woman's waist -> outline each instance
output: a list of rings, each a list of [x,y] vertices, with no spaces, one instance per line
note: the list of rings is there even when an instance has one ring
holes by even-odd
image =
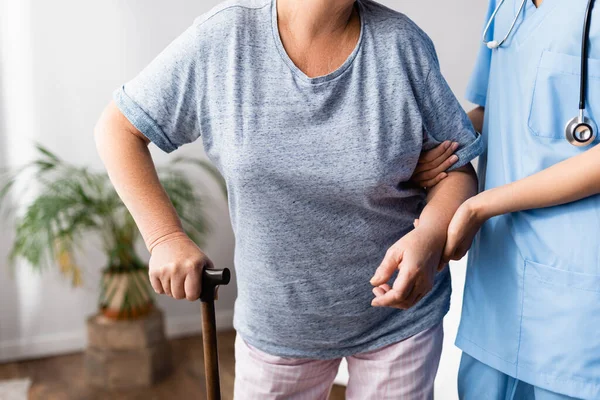
[[[372,311],[371,302],[374,298],[370,281],[379,263],[372,265],[320,265],[316,264],[303,266],[275,265],[257,262],[241,263],[236,260],[236,266],[238,293],[238,301],[250,309],[275,309],[282,313],[290,312],[302,314],[305,318],[327,318],[336,317],[345,318],[355,318]],[[433,288],[429,294],[421,303],[428,303],[443,295],[450,287],[450,273],[446,270],[436,276]],[[397,278],[395,273],[390,282]]]
[[[320,254],[287,254],[275,259],[268,257],[258,257],[236,251],[235,264],[239,296],[243,298],[254,299],[257,293],[265,297],[265,301],[272,301],[284,307],[304,305],[304,309],[308,312],[328,314],[329,310],[334,308],[339,312],[346,310],[352,314],[369,309],[373,296],[370,281],[383,256],[360,254],[351,257],[346,254],[337,256]]]
[[[268,261],[277,262],[291,257],[301,260],[318,258],[326,262],[345,261],[351,262],[358,258],[381,258],[389,247],[413,229],[413,223],[418,214],[379,215],[375,214],[359,216],[340,213],[327,216],[316,216],[308,213],[302,216],[290,218],[290,216],[267,215],[260,217],[245,214],[238,217],[233,223],[236,240],[236,251],[246,257],[259,257]]]
[[[301,350],[317,354],[328,349],[337,349],[342,352],[348,351],[348,355],[353,354],[352,348],[366,346],[389,335],[400,336],[403,331],[411,332],[422,325],[433,325],[432,320],[436,323],[440,321],[448,310],[451,289],[449,280],[447,275],[436,284],[430,296],[424,299],[414,307],[406,311],[390,308],[376,308],[369,305],[373,296],[369,290],[359,294],[345,293],[340,289],[331,300],[322,293],[313,292],[309,300],[293,299],[289,295],[279,299],[270,292],[262,293],[258,296],[241,288],[236,302],[235,311],[236,328],[247,335],[253,335],[255,339],[267,344],[284,346],[295,351]]]

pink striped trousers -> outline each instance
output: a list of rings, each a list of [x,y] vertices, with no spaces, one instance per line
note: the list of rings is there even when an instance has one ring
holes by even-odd
[[[398,343],[370,352],[355,355],[347,358],[350,378],[346,393],[347,400],[382,400],[386,399],[427,400],[433,399],[433,386],[441,354],[443,338],[443,328],[441,323],[436,326]],[[234,400],[327,400],[342,359],[326,360],[319,360],[284,358],[267,354],[249,345],[238,334],[235,345],[235,355],[236,359]]]

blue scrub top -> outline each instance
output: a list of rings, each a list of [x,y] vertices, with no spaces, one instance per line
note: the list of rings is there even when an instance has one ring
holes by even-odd
[[[484,225],[470,252],[461,325],[457,339],[457,346],[475,358],[511,376],[551,391],[585,399],[600,399],[600,233],[600,195],[565,205],[515,213],[494,218]],[[483,46],[468,91],[468,100],[486,107],[484,130],[487,152],[480,160],[480,177],[486,190],[524,178],[589,149],[573,147],[565,139],[565,126],[578,112],[582,30],[587,0],[545,0],[538,9],[528,0],[528,4],[509,40],[498,50],[490,50]],[[600,4],[597,4],[592,16],[587,115],[600,123]],[[493,37],[498,40],[505,36],[521,4],[521,0],[506,0],[492,28]],[[486,22],[499,1],[491,0]],[[583,174],[587,171],[573,170],[572,174]]]

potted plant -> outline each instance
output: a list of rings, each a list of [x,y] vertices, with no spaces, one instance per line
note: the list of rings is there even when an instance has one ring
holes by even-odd
[[[99,309],[104,316],[116,320],[126,319],[131,320],[148,314],[153,308],[153,292],[149,282],[147,266],[142,262],[136,251],[136,243],[141,238],[133,219],[115,191],[106,173],[92,172],[88,168],[75,166],[64,161],[44,147],[37,145],[37,159],[19,170],[5,172],[0,179],[0,202],[13,218],[15,226],[15,238],[10,255],[10,266],[20,259],[27,261],[34,269],[41,271],[47,266],[56,265],[75,287],[82,284],[82,271],[77,262],[77,254],[92,237],[96,237],[107,260],[100,286]],[[218,181],[224,191],[224,184],[215,168],[201,160],[179,157],[166,166],[158,169],[160,180],[180,217],[186,232],[196,243],[201,244],[208,230],[208,225],[203,212],[203,202],[194,184],[181,169],[185,164],[198,167]],[[23,207],[7,200],[11,192],[17,199],[32,198]]]

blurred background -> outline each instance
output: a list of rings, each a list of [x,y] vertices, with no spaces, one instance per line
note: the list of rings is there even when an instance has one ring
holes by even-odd
[[[15,168],[39,159],[38,143],[72,166],[102,172],[102,166],[95,150],[92,129],[114,90],[134,76],[198,16],[218,4],[218,0],[92,0],[84,1],[0,0],[0,168]],[[69,265],[49,266],[40,274],[19,260],[11,272],[7,260],[16,234],[14,220],[0,219],[0,400],[4,391],[30,387],[29,398],[203,398],[201,343],[197,336],[201,329],[199,304],[159,297],[156,302],[162,313],[164,334],[171,344],[172,367],[166,378],[147,388],[120,390],[116,396],[103,389],[88,389],[84,368],[90,368],[81,352],[89,346],[87,317],[97,313],[107,256],[93,237],[78,237],[77,265],[81,270],[80,281],[66,270]],[[487,2],[467,0],[442,1],[380,0],[383,4],[407,14],[421,26],[435,42],[444,74],[466,110],[471,106],[462,99],[478,47]],[[215,178],[190,166],[185,166],[191,181],[201,186],[202,212],[212,229],[205,237],[205,250],[218,267],[233,267],[233,238],[225,200]],[[461,262],[452,266],[454,291],[451,311],[445,322],[446,336],[442,362],[436,383],[437,399],[456,400],[456,376],[460,354],[453,344],[460,313],[465,264]],[[217,306],[217,325],[221,333],[223,386],[230,387],[233,377],[232,342],[232,315],[236,292],[233,284],[221,290]],[[201,143],[196,143],[179,150],[176,154],[205,160]],[[152,152],[158,165],[168,164],[175,156],[166,156],[153,147]],[[36,200],[35,193],[17,197],[16,205]],[[148,261],[145,250],[138,247],[141,262]],[[337,383],[344,384],[345,373],[342,368]],[[341,387],[334,395],[343,398]],[[73,287],[74,278],[81,287]],[[26,381],[8,381],[17,377]],[[99,338],[95,346],[103,346]]]

